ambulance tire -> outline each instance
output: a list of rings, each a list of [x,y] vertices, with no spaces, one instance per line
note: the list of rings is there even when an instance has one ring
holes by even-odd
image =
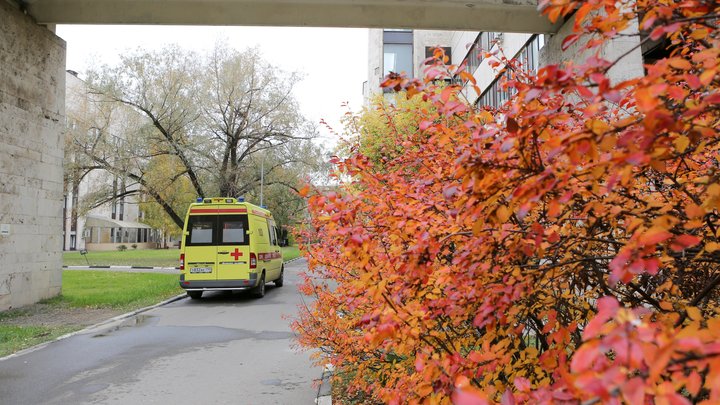
[[[284,265],[282,265],[281,270],[280,276],[274,282],[275,287],[282,287],[284,283]]]
[[[260,298],[264,297],[265,293],[265,273],[263,272],[260,280],[258,286],[254,288],[252,292],[252,296],[256,298]]]
[[[203,291],[187,291],[187,295],[192,299],[194,300],[199,299],[202,297],[203,293]]]

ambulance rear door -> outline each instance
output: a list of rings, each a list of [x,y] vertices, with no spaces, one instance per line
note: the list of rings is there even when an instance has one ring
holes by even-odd
[[[218,267],[218,280],[249,280],[250,244],[250,236],[248,233],[249,228],[247,210],[244,208],[228,208],[219,210],[218,223],[218,249],[217,253]]]
[[[196,208],[191,208],[186,229],[184,250],[185,256],[185,267],[188,271],[185,275],[185,280],[190,281],[213,280],[217,280],[217,249],[216,245],[218,220],[217,210],[212,210]]]

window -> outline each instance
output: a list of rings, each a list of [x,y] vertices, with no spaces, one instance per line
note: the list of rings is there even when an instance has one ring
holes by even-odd
[[[434,57],[435,49],[440,48],[444,50],[444,52],[448,59],[448,61],[452,61],[452,54],[451,47],[442,47],[432,46],[429,46],[425,47],[425,57],[426,59]]]
[[[391,72],[400,73],[404,73],[409,77],[413,77],[412,48],[412,44],[384,44],[384,76]]]
[[[221,238],[223,244],[229,243],[233,243],[238,244],[244,243],[245,239],[245,229],[242,221],[226,221],[223,223],[222,234],[222,240]]]
[[[476,103],[481,106],[489,106],[497,108],[501,107],[515,93],[514,89],[503,90],[502,85],[503,81],[508,77],[508,73],[506,72],[497,77],[490,86],[487,87]],[[534,35],[519,52],[515,57],[522,63],[524,69],[530,70],[534,72],[539,68],[539,58],[540,50],[544,45],[544,35]]]
[[[220,245],[249,245],[249,238],[245,231],[249,229],[248,222],[248,217],[245,215],[222,215],[218,217],[220,226],[219,227],[220,233],[219,237]]]
[[[466,71],[473,75],[480,65],[482,58],[482,52],[486,51],[482,49],[479,42],[481,38],[482,34],[481,32],[471,46],[469,51],[465,59],[466,63]]]
[[[404,72],[409,77],[413,77],[414,73],[413,64],[413,32],[410,30],[384,30],[383,35],[383,77],[391,72],[400,73]]]
[[[249,241],[246,231],[248,229],[248,221],[247,216],[241,215],[223,215],[219,216],[213,215],[195,215],[189,217],[188,228],[189,236],[186,240],[186,246],[221,245],[248,245]]]
[[[209,245],[213,243],[214,226],[216,222],[216,216],[190,216],[188,224],[189,240],[186,244],[190,246],[195,245]]]
[[[273,223],[272,222],[268,222],[268,230],[269,234],[270,242],[271,245],[276,246],[278,245],[277,240],[276,229]]]

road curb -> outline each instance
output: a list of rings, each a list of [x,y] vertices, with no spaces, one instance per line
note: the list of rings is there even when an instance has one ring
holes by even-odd
[[[27,354],[43,348],[55,342],[80,334],[85,333],[93,329],[100,327],[104,325],[123,320],[158,307],[171,303],[187,297],[186,293],[183,293],[156,304],[142,308],[123,314],[114,317],[97,323],[84,328],[58,337],[50,341],[39,344],[22,350],[4,357],[0,357],[0,362],[9,359]]]
[[[94,265],[89,266],[62,266],[63,269],[74,270],[99,269],[134,269],[157,270],[179,270],[179,267],[162,267],[140,266],[116,266]]]
[[[284,264],[288,264],[302,259],[305,257],[301,256],[298,256],[298,257],[291,259],[287,261],[284,261]]]
[[[334,369],[332,365],[328,364],[324,368],[322,373],[320,386],[318,388],[318,392],[315,401],[316,405],[332,405],[331,385],[330,380],[333,374]]]

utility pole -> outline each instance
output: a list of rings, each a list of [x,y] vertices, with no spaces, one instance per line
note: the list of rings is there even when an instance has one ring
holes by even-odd
[[[263,204],[263,197],[264,197],[263,193],[264,177],[264,156],[263,154],[261,161],[261,176],[260,195],[260,205],[262,208]]]

